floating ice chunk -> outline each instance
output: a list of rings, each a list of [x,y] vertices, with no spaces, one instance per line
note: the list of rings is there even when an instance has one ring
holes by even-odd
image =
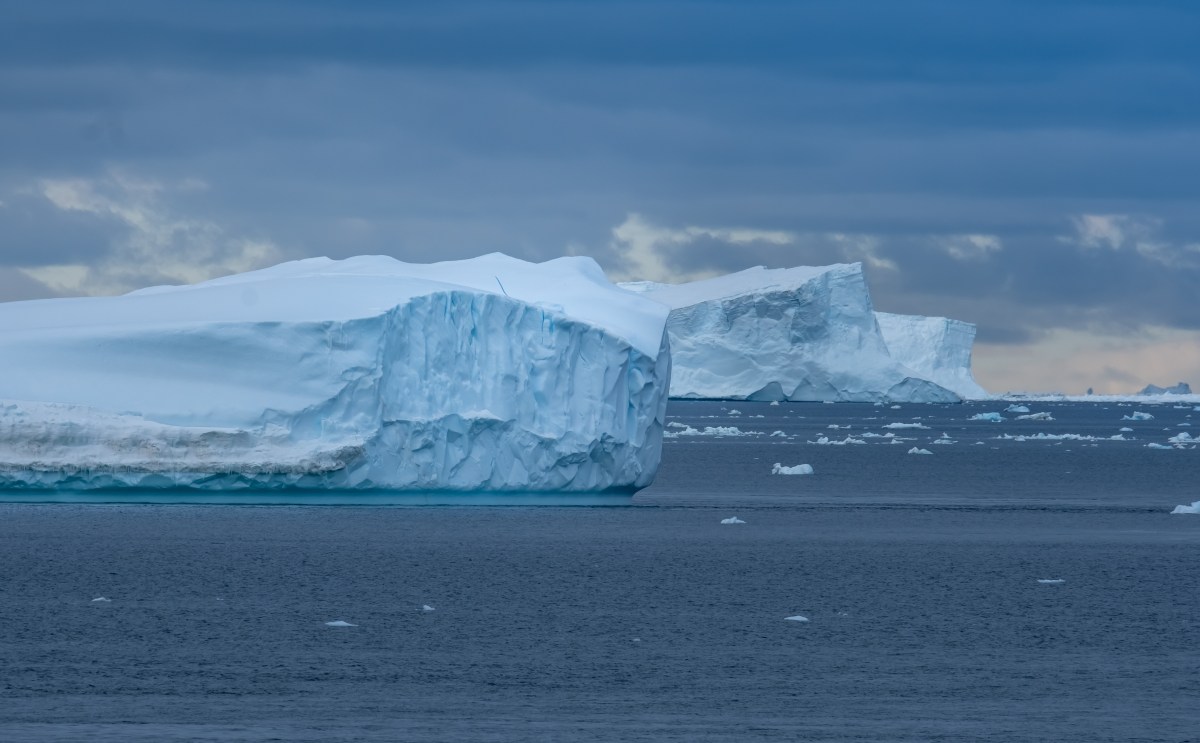
[[[435,608],[429,605],[426,604],[422,606],[422,611],[426,612],[430,612],[435,611]]]
[[[92,599],[91,602],[111,602],[111,599],[102,596]]]
[[[843,428],[848,429],[853,427],[850,425],[844,425],[844,426],[837,424],[829,424],[826,429],[841,429]]]
[[[786,433],[781,430],[776,430],[770,434],[770,437],[786,437]]]
[[[1134,430],[1131,428],[1127,427],[1123,427],[1119,429],[1122,432],[1131,432]]]
[[[907,453],[911,455],[931,455],[932,451],[923,448],[913,447]]]
[[[801,622],[807,622],[811,621],[806,617],[801,615],[795,615],[784,618],[788,621]]]
[[[1154,442],[1146,444],[1146,447],[1151,449],[1168,450],[1173,450],[1174,447],[1161,444]]]
[[[891,404],[890,409],[896,410],[901,409],[901,405],[892,405]],[[1200,410],[1200,407],[1198,407],[1197,410]]]
[[[666,428],[685,429],[689,426],[679,422],[673,421],[666,424]]]
[[[1119,433],[1109,437],[1109,440],[1117,440],[1121,441],[1128,440],[1124,435]]]
[[[957,441],[950,438],[947,434],[943,432],[940,438],[932,442],[932,444],[943,445],[951,445],[957,443]]]
[[[1018,404],[1013,404],[1008,406],[1005,410],[1005,412],[1016,413],[1028,413],[1031,411],[1027,406]]]
[[[1001,422],[1005,420],[1000,414],[999,412],[987,412],[985,413],[979,413],[972,416],[967,420],[977,421]]]
[[[325,622],[325,626],[336,627],[356,627],[357,625],[347,622],[343,620],[335,620],[333,621]]]
[[[732,416],[741,415],[741,411],[736,409],[728,411],[728,415]]]
[[[1131,415],[1123,416],[1121,420],[1140,421],[1152,420],[1155,417],[1151,414],[1143,411],[1134,411]]]
[[[1170,514],[1200,514],[1200,501],[1196,501],[1189,505],[1178,505]]]
[[[1030,414],[1017,416],[1015,420],[1051,421],[1055,420],[1049,412],[1041,412]]]
[[[778,400],[774,400],[770,402],[770,406],[779,406],[780,402]]]
[[[724,525],[745,524],[746,522],[735,516],[727,518],[721,520],[720,523]]]
[[[1181,432],[1175,436],[1169,438],[1168,441],[1175,444],[1182,444],[1195,443],[1200,441],[1200,438],[1194,438],[1187,432]]]
[[[831,445],[838,446],[854,444],[866,444],[865,440],[858,438],[854,438],[848,435],[844,440],[832,440],[825,436],[821,436],[815,441],[808,441],[807,443],[818,445]]]
[[[774,463],[772,470],[772,474],[781,475],[804,475],[813,474],[813,467],[809,464],[801,464],[793,466],[785,466],[780,463]]]
[[[640,638],[632,638],[632,642],[640,643],[643,640]]]
[[[927,430],[930,427],[919,423],[913,423],[893,422],[882,426],[882,428],[889,429],[923,429]]]
[[[1065,582],[1065,579],[1057,578],[1052,579],[1037,579],[1038,584],[1061,584]]]
[[[663,432],[666,438],[674,438],[682,436],[714,436],[718,437],[731,436],[743,436],[758,435],[758,432],[744,432],[733,426],[707,426],[700,430],[686,425],[683,429],[675,429]]]
[[[1191,423],[1187,422],[1182,422],[1177,425],[1177,427],[1191,427]]]

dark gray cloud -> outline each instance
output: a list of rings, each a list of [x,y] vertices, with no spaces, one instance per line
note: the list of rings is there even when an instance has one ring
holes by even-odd
[[[1193,293],[1200,277],[1187,247],[1200,242],[1200,43],[1200,9],[1190,2],[1028,0],[1015,2],[504,2],[442,3],[227,1],[192,3],[62,1],[48,4],[6,3],[0,43],[0,267],[111,260],[130,239],[130,225],[109,215],[55,207],[36,188],[49,179],[79,179],[101,184],[118,172],[169,185],[198,178],[207,188],[162,190],[152,205],[160,225],[197,220],[225,246],[242,238],[276,245],[283,256],[386,253],[410,260],[452,259],[498,249],[530,259],[586,251],[616,267],[622,254],[610,231],[634,212],[664,229],[741,227],[797,234],[793,243],[732,242],[717,231],[663,250],[665,262],[680,273],[866,259],[878,306],[889,310],[957,316],[980,323],[980,339],[1022,344],[1057,326],[1132,332],[1142,323],[1196,329]],[[1125,215],[1152,225],[1151,241],[1168,252],[1082,245],[1072,220],[1081,215]],[[1001,248],[964,258],[948,248],[967,234],[996,239]],[[28,296],[30,286],[0,282],[0,300]]]

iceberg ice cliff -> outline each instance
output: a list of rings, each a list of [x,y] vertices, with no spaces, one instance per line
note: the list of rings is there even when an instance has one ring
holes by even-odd
[[[536,265],[495,253],[471,260],[418,265],[379,256],[304,260],[188,286],[153,287],[119,297],[56,299],[0,304],[0,488],[367,488],[480,491],[630,491],[650,483],[659,465],[670,365],[665,329],[667,308],[614,287],[590,258],[564,258]]]
[[[905,315],[876,312],[876,318],[892,358],[916,372],[919,376],[953,391],[965,399],[985,399],[991,396],[974,380],[971,369],[971,358],[976,329],[973,324],[948,318]]]
[[[719,277],[682,284],[631,282],[621,286],[666,304],[671,310],[668,322],[672,357],[671,397],[684,398],[868,402],[960,402],[959,395],[920,376],[892,359],[875,318],[861,263],[775,269],[758,267]]]

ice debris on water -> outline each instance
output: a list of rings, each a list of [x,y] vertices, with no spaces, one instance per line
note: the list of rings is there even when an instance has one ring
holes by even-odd
[[[972,416],[968,419],[974,421],[1001,422],[1005,420],[1000,414],[999,412],[986,412],[984,413],[979,413]]]
[[[1179,514],[1195,514],[1200,515],[1200,500],[1194,502],[1190,505],[1179,505],[1170,513],[1174,515]]]
[[[1018,404],[1012,404],[1005,408],[1005,412],[1016,413],[1029,413],[1030,409],[1026,406]]]
[[[111,602],[111,599],[101,596],[101,597],[94,598],[90,601],[92,602]]]
[[[325,625],[331,627],[356,627],[357,625],[339,619],[333,621],[325,622]]]
[[[1175,436],[1169,438],[1168,441],[1175,444],[1187,444],[1200,442],[1200,438],[1194,438],[1187,432],[1181,432]]]
[[[788,621],[801,622],[807,622],[811,621],[806,617],[801,615],[795,615],[784,618]]]
[[[1138,421],[1142,421],[1151,420],[1155,417],[1151,414],[1143,411],[1134,411],[1131,415],[1123,416],[1121,420]]]
[[[720,523],[725,525],[742,524],[747,523],[736,516],[727,518],[721,520]]]
[[[1161,444],[1154,442],[1146,444],[1146,448],[1160,450],[1173,450],[1175,447],[1170,446]]]
[[[922,429],[926,430],[930,427],[919,423],[913,423],[893,422],[882,426],[882,428],[889,429]]]
[[[800,464],[793,466],[785,466],[780,463],[774,463],[772,470],[772,474],[779,475],[804,475],[813,474],[814,470],[810,464]]]
[[[1057,578],[1052,579],[1037,579],[1038,584],[1061,584],[1065,582],[1065,579]]]
[[[907,453],[911,455],[932,455],[932,451],[925,449],[916,447],[912,447]]]
[[[815,445],[842,445],[864,443],[866,442],[861,439],[856,439],[849,435],[843,440],[834,440],[822,435],[816,441],[808,440],[807,443]]]
[[[1119,429],[1122,432],[1132,432],[1133,430],[1132,428],[1128,427],[1123,427]]]
[[[770,437],[786,437],[786,433],[781,430],[776,430],[770,434]]]
[[[697,429],[690,426],[685,426],[681,429],[675,429],[668,431],[664,431],[664,437],[669,438],[673,438],[683,436],[712,436],[719,437],[760,435],[759,433],[751,431],[744,432],[734,426],[707,426],[702,429]]]
[[[779,406],[780,402],[778,400],[774,400],[770,402],[770,406]]]
[[[435,611],[434,607],[426,604],[422,606],[422,611],[426,612],[430,612]]]
[[[1040,412],[1036,413],[1016,416],[1016,420],[1051,421],[1055,420],[1049,412]]]

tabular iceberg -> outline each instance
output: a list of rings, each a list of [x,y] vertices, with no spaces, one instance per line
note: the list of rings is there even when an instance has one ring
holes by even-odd
[[[913,370],[922,377],[953,391],[965,399],[984,399],[992,397],[973,378],[971,370],[971,357],[976,328],[973,324],[948,318],[905,315],[877,312],[876,317],[890,354],[895,360]]]
[[[716,278],[675,285],[636,281],[621,286],[659,301],[672,308],[668,322],[673,366],[670,396],[679,398],[868,402],[960,402],[960,396],[892,360],[876,322],[861,263],[782,269],[753,268]]]
[[[417,265],[379,256],[304,260],[188,286],[156,287],[117,297],[40,300],[0,305],[0,488],[367,488],[480,491],[631,491],[650,483],[659,465],[670,365],[664,306],[613,287],[591,258],[564,258],[536,265],[494,253],[473,260]]]

